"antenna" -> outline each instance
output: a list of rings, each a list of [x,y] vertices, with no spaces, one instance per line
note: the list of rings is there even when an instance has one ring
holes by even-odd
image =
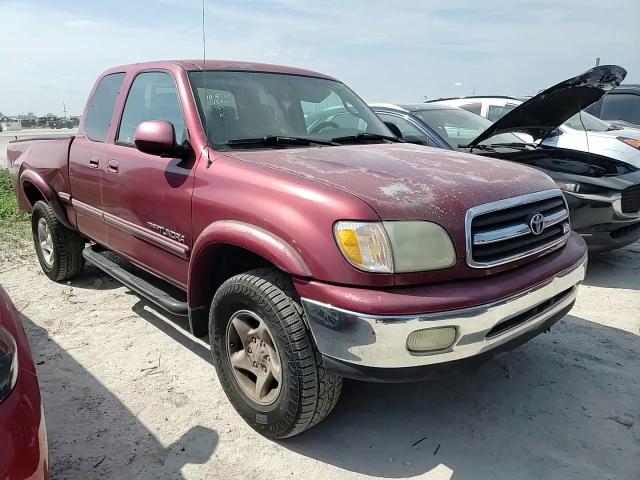
[[[209,112],[208,101],[207,76],[208,78],[206,67],[206,0],[202,0],[202,38],[203,56],[202,69],[204,77],[203,79],[204,87],[204,112],[205,131],[206,143],[205,147],[207,158],[207,168],[211,167],[212,161],[209,156],[209,150],[208,146],[209,140]]]

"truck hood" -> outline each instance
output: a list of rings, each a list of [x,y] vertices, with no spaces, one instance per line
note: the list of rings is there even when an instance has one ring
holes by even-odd
[[[453,235],[464,234],[464,217],[468,209],[474,206],[509,197],[555,188],[555,183],[546,175],[530,167],[495,159],[458,152],[409,144],[375,144],[333,147],[243,151],[228,152],[230,157],[286,172],[334,187],[358,197],[368,203],[383,220],[418,219],[433,221],[440,224]]]
[[[577,113],[597,101],[609,91],[619,85],[625,77],[627,72],[624,68],[614,65],[605,65],[593,68],[580,75],[566,80],[555,85],[524,102],[499,119],[471,142],[468,146],[474,146],[497,134],[519,132],[529,134],[535,139],[544,138],[551,132]]]

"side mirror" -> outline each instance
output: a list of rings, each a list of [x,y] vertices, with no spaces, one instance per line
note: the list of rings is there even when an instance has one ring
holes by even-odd
[[[385,124],[393,134],[397,137],[401,139],[403,138],[402,133],[398,126],[391,122],[386,121],[388,122],[384,122]]]
[[[151,120],[140,123],[136,129],[134,136],[134,143],[138,150],[144,153],[163,157],[176,158],[183,158],[187,155],[189,150],[187,147],[176,144],[174,127],[172,123],[162,120]]]

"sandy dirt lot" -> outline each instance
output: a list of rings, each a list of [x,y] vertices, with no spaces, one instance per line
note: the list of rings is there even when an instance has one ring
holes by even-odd
[[[331,417],[315,428],[289,441],[273,442],[260,437],[242,422],[229,404],[216,379],[207,343],[191,337],[183,320],[168,317],[131,292],[91,267],[70,284],[53,284],[40,272],[30,248],[10,252],[5,244],[0,253],[0,279],[21,312],[35,357],[44,399],[53,479],[265,478],[346,479],[369,477],[432,479],[639,479],[640,472],[640,243],[621,251],[593,258],[575,309],[548,334],[544,334],[522,347],[491,361],[478,371],[430,382],[402,385],[382,385],[346,381],[342,399]]]
[[[8,143],[17,137],[18,139],[30,137],[65,135],[71,135],[76,133],[78,129],[52,129],[34,128],[32,129],[24,129],[16,131],[6,131],[0,132],[0,168],[6,168],[8,167],[6,155]]]

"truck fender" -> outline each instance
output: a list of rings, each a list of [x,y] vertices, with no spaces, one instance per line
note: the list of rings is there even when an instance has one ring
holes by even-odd
[[[31,170],[25,170],[20,175],[18,184],[20,188],[20,194],[26,203],[32,208],[33,206],[29,200],[24,189],[26,184],[30,184],[34,186],[51,206],[59,221],[67,228],[72,230],[76,230],[69,220],[64,209],[61,204],[57,196],[53,190],[39,174]]]
[[[265,229],[245,222],[229,220],[215,221],[205,228],[196,240],[193,248],[189,266],[188,285],[188,302],[191,308],[202,306],[209,292],[202,292],[193,286],[206,284],[205,277],[210,274],[208,258],[211,254],[215,255],[215,246],[226,244],[245,249],[267,260],[277,267],[293,276],[302,277],[311,277],[311,272],[298,251],[283,239]]]

